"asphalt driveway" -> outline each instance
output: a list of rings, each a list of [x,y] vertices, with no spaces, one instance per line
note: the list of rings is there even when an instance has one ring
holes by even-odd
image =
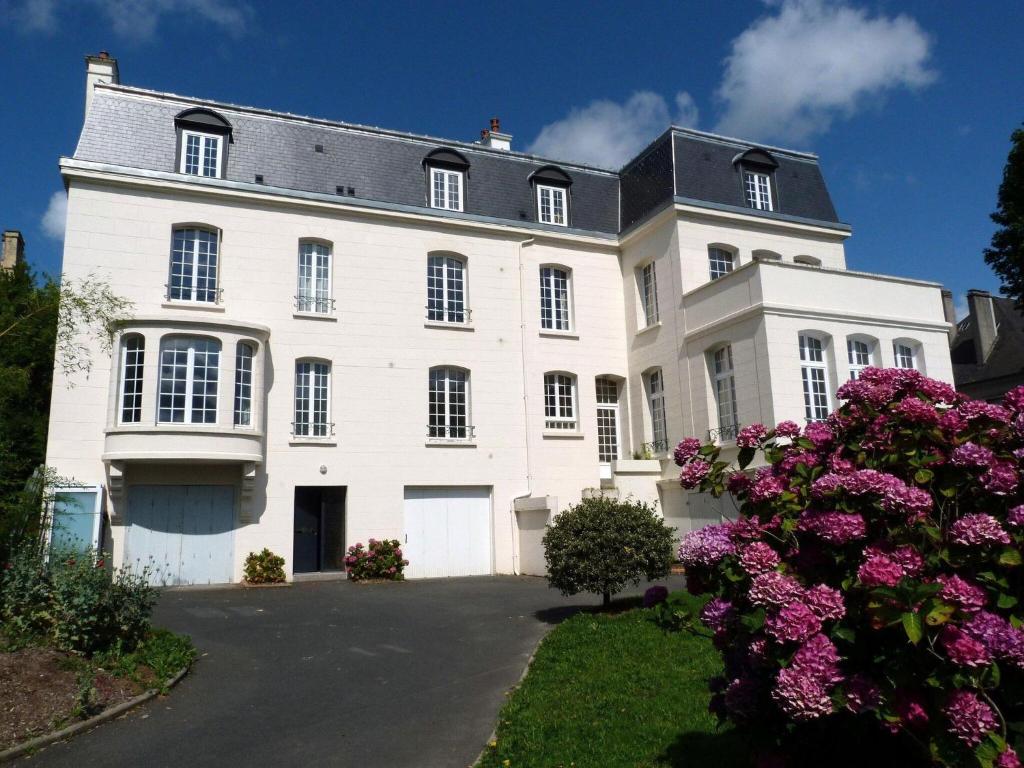
[[[545,632],[580,605],[597,605],[595,595],[564,599],[541,579],[522,576],[361,585],[343,582],[302,583],[289,588],[166,591],[156,610],[155,623],[192,636],[202,655],[190,674],[165,698],[158,698],[114,721],[23,759],[18,765],[93,767],[140,765],[148,768],[253,765],[447,768],[471,765],[491,732],[506,691],[517,682],[528,659]]]

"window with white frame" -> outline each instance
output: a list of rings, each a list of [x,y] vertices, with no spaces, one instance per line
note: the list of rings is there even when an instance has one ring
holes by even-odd
[[[218,253],[219,237],[216,231],[191,227],[180,227],[173,230],[170,275],[167,296],[169,300],[192,301],[202,303],[219,303],[218,276]]]
[[[437,254],[428,256],[427,273],[427,320],[439,322],[462,323],[469,322],[469,312],[466,299],[466,273],[465,264],[461,259],[449,254]]]
[[[746,170],[744,174],[745,190],[747,202],[750,207],[761,210],[773,211],[771,195],[771,181],[768,174]]]
[[[652,261],[644,266],[640,271],[641,300],[644,313],[645,328],[655,324],[659,321],[659,310],[658,303],[656,269],[655,262]]]
[[[851,338],[847,340],[849,371],[849,376],[850,380],[855,380],[859,378],[862,370],[871,365],[871,345],[865,340]]]
[[[298,254],[298,276],[296,306],[297,311],[328,314],[333,310],[332,287],[332,261],[331,248],[327,243],[309,241],[311,242],[300,242]]]
[[[469,423],[469,376],[466,370],[454,367],[442,366],[430,369],[428,389],[428,434],[430,438],[465,440],[473,437],[473,428]]]
[[[295,384],[295,410],[293,426],[293,435],[297,437],[322,438],[329,437],[333,431],[333,424],[329,422],[330,410],[330,364],[322,361],[298,361],[296,365]]]
[[[717,247],[711,247],[708,249],[710,276],[711,280],[715,280],[733,271],[734,267],[734,255],[730,251]]]
[[[737,405],[733,359],[731,345],[726,345],[713,352],[712,359],[714,382],[714,388],[718,420],[718,436],[719,440],[735,439],[738,425]]]
[[[182,134],[182,145],[179,171],[185,174],[217,178],[221,177],[222,155],[222,136],[206,134],[185,130]]]
[[[463,211],[464,172],[435,167],[430,167],[431,189],[431,207],[438,209],[457,211]]]
[[[541,329],[552,330],[569,331],[571,327],[571,309],[570,304],[571,272],[562,268],[551,266],[545,266],[540,268]]]
[[[129,335],[122,340],[121,399],[121,410],[120,421],[125,424],[141,422],[145,343],[144,337],[137,335]]]
[[[217,423],[217,406],[221,342],[212,339],[183,337],[170,337],[161,342],[160,373],[158,392],[158,423],[213,424]]]
[[[570,374],[560,373],[547,373],[544,378],[545,428],[551,430],[576,431],[578,424],[576,414],[576,378]]]
[[[647,377],[648,402],[652,433],[652,439],[650,446],[654,453],[664,452],[668,449],[665,401],[665,388],[663,374],[660,368],[650,371]]]
[[[542,223],[563,226],[567,226],[568,220],[568,193],[566,188],[542,185],[537,185],[538,220]]]
[[[822,339],[802,333],[799,337],[799,347],[801,366],[802,383],[805,407],[805,418],[810,421],[822,421],[829,415],[829,402],[826,363]]]
[[[236,347],[234,394],[234,426],[252,427],[253,362],[255,353],[253,345],[247,342],[239,342]]]
[[[597,410],[597,430],[599,463],[609,463],[618,459],[619,450],[618,429],[618,386],[615,380],[604,377],[599,377],[595,379]]]
[[[916,369],[917,365],[915,349],[909,342],[898,341],[893,344],[895,364],[897,368],[910,369]]]

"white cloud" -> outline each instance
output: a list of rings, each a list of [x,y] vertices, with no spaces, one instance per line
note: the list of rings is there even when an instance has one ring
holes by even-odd
[[[937,74],[929,68],[931,41],[915,21],[906,15],[870,17],[866,10],[823,0],[785,0],[770,3],[773,12],[755,22],[733,41],[717,96],[726,108],[715,130],[748,138],[777,138],[796,143],[828,129],[835,117],[852,115],[866,100],[898,88],[920,88],[932,82]]]
[[[572,109],[566,117],[545,126],[527,151],[553,158],[617,169],[659,134],[668,128],[674,117],[677,124],[694,125],[699,117],[697,108],[689,93],[681,92],[675,96],[675,115],[672,115],[668,104],[661,95],[648,91],[634,92],[623,104],[608,100],[596,100],[585,107]]]
[[[56,13],[56,0],[25,0],[21,3],[11,2],[0,3],[0,12],[9,19],[10,24],[26,32],[38,32],[49,33],[54,31],[57,26]]]
[[[58,240],[64,240],[67,206],[67,196],[65,192],[59,190],[51,196],[47,209],[41,219],[41,227],[44,234],[48,237]]]
[[[188,16],[209,22],[222,30],[236,36],[248,31],[253,15],[251,7],[239,0],[10,0],[0,1],[0,14],[8,19],[7,23],[23,32],[55,32],[62,20],[86,7],[92,8],[92,13],[101,13],[117,35],[131,40],[149,40],[164,17],[176,15]]]

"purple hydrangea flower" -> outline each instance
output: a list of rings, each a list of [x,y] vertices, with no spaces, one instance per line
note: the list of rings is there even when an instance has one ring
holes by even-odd
[[[966,546],[979,546],[991,544],[1010,544],[1010,537],[995,518],[990,515],[982,513],[973,513],[965,516],[954,522],[950,529],[951,539],[954,543]]]
[[[832,511],[820,512],[809,510],[802,514],[799,524],[799,530],[807,531],[814,534],[827,543],[838,545],[842,545],[854,540],[864,538],[866,534],[866,524],[863,517],[859,514],[836,512]]]
[[[748,599],[753,605],[769,608],[780,608],[795,600],[802,598],[804,591],[802,586],[793,578],[775,571],[770,571],[758,575],[753,578],[748,594]]]
[[[983,643],[973,638],[953,625],[946,625],[940,634],[940,641],[950,660],[957,665],[975,668],[988,666],[992,660],[991,654]]]
[[[702,623],[716,634],[725,633],[737,618],[737,613],[731,602],[720,598],[714,598],[704,605],[700,613],[700,619]]]
[[[741,448],[754,448],[758,447],[767,434],[768,430],[762,423],[755,423],[742,428],[739,432],[736,439],[736,445]]]
[[[1001,496],[1010,495],[1017,489],[1019,482],[1019,477],[1013,465],[1006,461],[995,461],[982,476],[980,481],[983,488],[991,494]]]
[[[858,578],[865,587],[895,587],[904,576],[903,567],[886,555],[880,554],[869,557],[858,569]]]
[[[673,455],[674,460],[677,465],[681,466],[690,460],[696,457],[701,447],[701,442],[697,438],[689,437],[680,441],[674,450]]]
[[[1007,523],[1015,527],[1024,527],[1024,505],[1018,505],[1010,509],[1007,514]]]
[[[784,713],[796,721],[809,721],[830,714],[832,710],[832,702],[828,690],[824,684],[813,676],[792,668],[785,668],[779,671],[772,697]]]
[[[679,476],[679,480],[682,487],[689,489],[697,488],[709,473],[711,469],[711,465],[707,462],[701,459],[695,459],[686,464],[682,469]]]
[[[839,657],[836,647],[829,638],[822,634],[817,634],[812,636],[798,649],[793,658],[790,666],[795,670],[813,677],[828,686],[834,685],[844,679],[838,668]]]
[[[1015,751],[1011,747],[1007,747],[1006,750],[999,755],[994,764],[994,768],[1021,768],[1021,762]]]
[[[645,590],[643,598],[643,608],[649,608],[666,601],[669,593],[667,587],[660,585],[654,585]]]
[[[985,589],[956,575],[948,575],[942,574],[935,578],[943,586],[938,594],[941,600],[954,604],[964,613],[974,613],[981,610],[987,602],[987,594]]]
[[[702,566],[707,567],[715,565],[725,556],[735,553],[736,549],[730,537],[730,523],[711,525],[688,533],[682,542],[678,552],[680,562],[686,567]]]
[[[774,570],[780,563],[779,554],[770,546],[763,542],[754,542],[742,548],[739,553],[739,563],[747,573],[753,575]]]
[[[943,710],[949,721],[949,732],[971,747],[978,745],[986,733],[993,730],[998,726],[993,710],[973,691],[961,689],[951,693]]]
[[[963,467],[986,467],[993,461],[994,455],[992,451],[986,447],[978,445],[972,442],[966,442],[955,449],[952,454],[950,460],[953,465]]]
[[[938,423],[939,415],[934,406],[915,396],[911,396],[904,399],[897,404],[895,411],[897,415],[913,423],[925,425],[932,425]]]
[[[824,584],[819,584],[806,590],[804,599],[811,611],[822,620],[841,620],[846,612],[842,596],[839,591]]]
[[[779,643],[792,642],[802,643],[808,640],[811,636],[820,632],[822,627],[820,618],[803,602],[794,602],[785,606],[776,613],[768,615],[765,621],[765,631],[768,635]]]
[[[881,702],[882,697],[881,688],[867,677],[860,675],[853,675],[846,684],[846,705],[849,710],[856,714],[877,708]]]
[[[798,437],[800,433],[800,428],[794,421],[786,420],[777,424],[775,428],[775,433],[776,437],[790,438],[791,439]]]

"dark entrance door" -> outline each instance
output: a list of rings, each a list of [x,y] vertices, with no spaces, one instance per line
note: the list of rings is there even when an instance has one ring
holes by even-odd
[[[343,569],[344,545],[344,510],[345,488],[337,486],[296,486],[294,501],[294,525],[293,570],[296,574]]]

